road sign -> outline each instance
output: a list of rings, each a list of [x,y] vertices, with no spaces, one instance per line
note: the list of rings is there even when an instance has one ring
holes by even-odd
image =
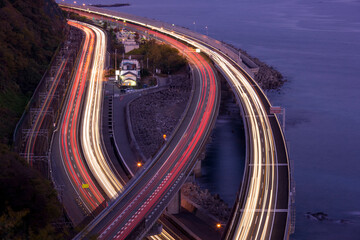
[[[89,184],[82,184],[82,188],[85,189],[85,188],[89,188]]]

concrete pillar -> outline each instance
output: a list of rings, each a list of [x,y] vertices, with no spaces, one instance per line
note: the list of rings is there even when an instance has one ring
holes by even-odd
[[[193,171],[196,178],[201,176],[201,164],[202,160],[201,159],[197,161],[194,167],[194,170]]]
[[[148,237],[161,234],[161,233],[163,229],[162,223],[161,225],[159,222],[156,222],[146,234],[145,236]]]
[[[181,190],[179,190],[177,194],[176,193],[173,199],[172,199],[167,207],[167,212],[170,214],[176,214],[180,213],[181,207]]]

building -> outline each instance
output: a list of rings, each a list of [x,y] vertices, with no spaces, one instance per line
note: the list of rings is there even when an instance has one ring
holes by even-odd
[[[140,66],[138,60],[134,59],[131,59],[131,57],[128,59],[123,59],[120,65],[120,79],[119,84],[122,86],[136,86],[137,84],[137,82],[140,78]]]
[[[118,42],[120,42],[124,45],[125,53],[127,53],[135,49],[139,48],[139,44],[135,41],[135,32],[128,31],[124,29],[121,29],[123,30],[117,32],[116,35]]]
[[[128,31],[125,29],[121,29],[120,31],[116,32],[117,41],[121,43],[125,43],[123,42],[127,39],[131,39],[134,40],[135,38],[135,33],[130,31]]]

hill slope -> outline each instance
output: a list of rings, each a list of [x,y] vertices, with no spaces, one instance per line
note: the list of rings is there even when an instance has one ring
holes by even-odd
[[[26,105],[47,67],[55,50],[59,44],[64,34],[64,27],[66,23],[61,11],[53,0],[0,0],[0,101],[0,115],[1,119],[0,126],[0,142],[4,143],[8,143],[15,126]]]

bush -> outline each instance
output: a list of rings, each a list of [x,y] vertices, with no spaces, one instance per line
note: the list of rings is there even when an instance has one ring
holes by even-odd
[[[128,55],[144,55],[144,61],[149,61],[149,66],[153,71],[156,69],[160,69],[162,73],[170,73],[168,74],[174,73],[178,71],[186,65],[187,61],[184,57],[180,55],[178,50],[166,44],[158,44],[155,40],[151,40],[140,46],[140,48],[132,50]]]

